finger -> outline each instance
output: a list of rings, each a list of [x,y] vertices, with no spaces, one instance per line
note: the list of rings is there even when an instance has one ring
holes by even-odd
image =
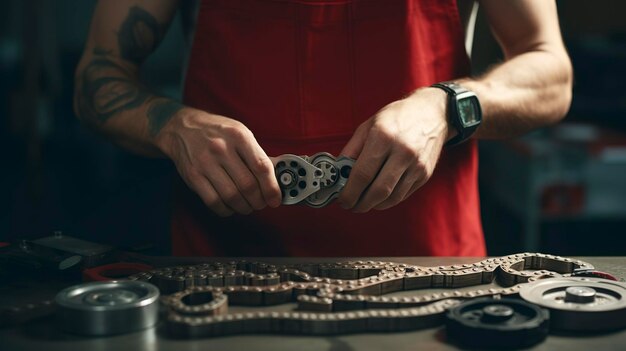
[[[362,124],[358,127],[353,135],[341,152],[340,155],[347,156],[356,160],[360,154],[365,143],[366,139],[369,129],[369,121]]]
[[[403,201],[407,199],[409,197],[426,183],[426,179],[424,177],[424,180],[420,182],[415,183],[409,191],[403,200]]]
[[[237,150],[241,158],[256,179],[260,187],[261,192],[266,204],[267,204],[271,207],[279,207],[282,201],[282,197],[278,183],[275,174],[273,164],[263,149],[262,149],[254,139],[250,142],[242,143]]]
[[[234,155],[230,158],[230,162],[224,166],[226,171],[232,180],[233,179],[239,191],[254,210],[260,210],[267,206],[261,191],[257,178],[251,172],[238,155]]]
[[[366,189],[376,177],[387,157],[389,145],[376,135],[378,134],[369,132],[361,153],[355,163],[350,173],[350,177],[340,195],[339,200],[343,207],[347,209],[353,208],[357,203]]]
[[[393,192],[387,199],[372,208],[378,210],[384,210],[394,206],[400,203],[407,197],[408,193],[419,178],[414,171],[412,171],[410,167],[401,177],[396,186]]]
[[[224,217],[230,216],[234,213],[221,199],[208,179],[202,176],[198,176],[193,178],[190,182],[190,186],[202,200],[206,206],[219,216]]]
[[[402,201],[406,200],[407,199],[415,192],[424,185],[428,181],[428,177],[426,175],[422,175],[420,179],[421,180],[416,181],[411,188],[407,193]]]
[[[212,168],[210,172],[206,172],[208,178],[224,203],[236,212],[242,214],[247,214],[251,213],[253,209],[240,192],[235,183],[223,167],[218,166]]]
[[[367,190],[365,192],[353,210],[360,213],[366,212],[388,199],[396,190],[398,184],[401,178],[406,172],[408,165],[406,158],[402,157],[397,154],[392,154],[387,160],[378,174]]]

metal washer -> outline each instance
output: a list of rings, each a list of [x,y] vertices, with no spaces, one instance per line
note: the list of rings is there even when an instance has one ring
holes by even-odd
[[[55,301],[58,306],[57,315],[61,328],[70,332],[87,335],[108,335],[125,333],[149,328],[157,323],[159,308],[159,291],[157,287],[147,282],[126,280],[118,281],[94,282],[76,285],[63,290],[56,295]]]
[[[551,329],[567,331],[606,331],[626,328],[626,284],[605,279],[591,278],[566,277],[568,278],[552,278],[521,285],[520,296],[526,301],[549,309],[551,313]]]

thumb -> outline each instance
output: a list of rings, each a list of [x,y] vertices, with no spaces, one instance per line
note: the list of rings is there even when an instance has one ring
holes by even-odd
[[[343,149],[340,154],[341,155],[349,157],[353,159],[357,159],[361,152],[365,143],[366,138],[368,134],[369,128],[367,128],[369,124],[367,122],[360,125],[356,130],[352,137],[348,142]]]

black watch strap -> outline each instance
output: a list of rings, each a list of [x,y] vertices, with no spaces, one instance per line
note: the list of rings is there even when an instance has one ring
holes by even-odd
[[[454,82],[439,82],[441,83],[436,83],[430,86],[432,87],[436,87],[441,89],[447,92],[448,94],[457,95],[464,92],[469,91],[460,85]]]

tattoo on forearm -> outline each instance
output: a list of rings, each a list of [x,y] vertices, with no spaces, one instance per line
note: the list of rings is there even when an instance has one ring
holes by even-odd
[[[183,105],[175,101],[163,98],[158,100],[153,103],[148,110],[147,116],[148,118],[148,126],[149,132],[151,136],[156,136],[160,131],[174,115],[184,107]]]
[[[155,17],[143,9],[137,6],[133,6],[129,11],[128,15],[122,24],[118,33],[118,43],[121,57],[134,63],[139,64],[145,60],[156,48],[161,39],[164,32],[164,27],[159,24]]]
[[[92,50],[93,58],[81,72],[76,89],[77,99],[80,117],[88,123],[98,122],[103,123],[121,112],[138,108],[153,98],[153,94],[143,87],[135,78],[136,73],[132,72],[133,68],[126,62],[118,59],[121,58],[135,65],[141,64],[156,47],[160,41],[165,30],[150,13],[139,7],[133,6],[129,11],[117,34],[119,49],[119,57],[113,56],[113,51],[97,47]],[[175,101],[164,98],[157,98],[148,109],[148,132],[153,136],[157,135],[162,128],[183,106]]]
[[[93,49],[94,58],[85,68],[82,72],[82,75],[78,89],[79,97],[79,106],[82,119],[86,118],[104,123],[119,112],[137,108],[149,98],[150,94],[145,90],[140,88],[138,83],[130,79],[132,75],[125,68],[111,60],[108,52],[100,48]]]

